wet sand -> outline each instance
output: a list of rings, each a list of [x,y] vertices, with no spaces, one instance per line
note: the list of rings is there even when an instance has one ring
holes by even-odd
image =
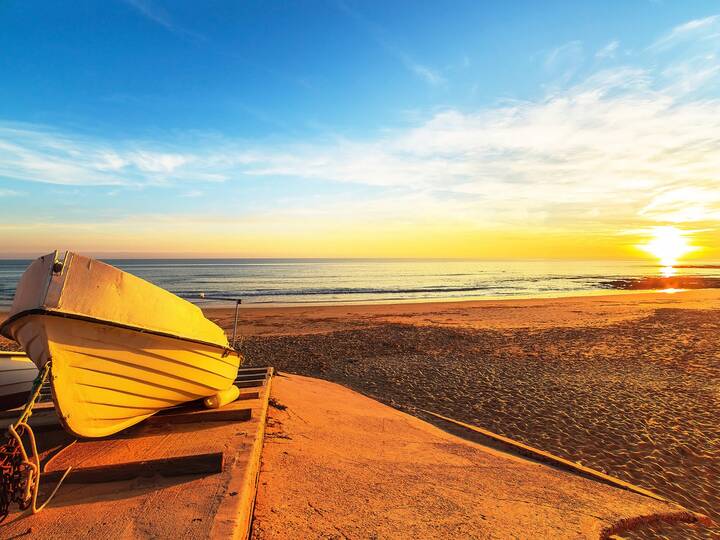
[[[553,299],[385,305],[242,309],[240,321],[243,351],[249,365],[272,365],[283,371],[328,379],[342,384],[421,418],[423,408],[494,431],[640,485],[720,522],[720,423],[720,290],[699,290],[673,294],[651,293]],[[646,533],[646,538],[717,538],[718,531],[684,529]],[[234,315],[231,309],[207,309],[207,315],[229,329]]]

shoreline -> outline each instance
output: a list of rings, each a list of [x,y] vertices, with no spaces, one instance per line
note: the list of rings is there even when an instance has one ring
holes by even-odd
[[[260,307],[240,310],[238,320],[239,336],[272,335],[301,335],[362,328],[390,323],[474,329],[503,329],[537,327],[578,327],[586,325],[599,326],[639,319],[663,308],[702,309],[720,308],[720,289],[706,289],[670,293],[654,292],[633,292],[601,295],[489,300],[474,300],[385,304],[365,304],[318,306]],[[231,336],[234,319],[234,308],[215,307],[203,309],[206,316],[221,326]]]
[[[246,300],[240,305],[242,310],[288,309],[295,308],[319,308],[357,306],[376,306],[431,305],[452,303],[501,302],[511,302],[553,300],[580,298],[621,297],[641,297],[649,295],[671,295],[694,293],[709,295],[714,291],[720,296],[720,287],[680,287],[646,288],[617,287],[570,291],[566,292],[551,291],[544,294],[535,293],[531,294],[474,296],[425,298],[401,298],[353,300],[278,302],[256,302],[248,301],[241,296],[239,300]],[[198,298],[184,298],[204,311],[235,309],[236,299]],[[1,304],[0,309],[0,321],[11,308],[11,304]],[[643,278],[658,280],[672,279],[674,278]],[[618,283],[628,280],[620,279]],[[696,279],[690,275],[688,279]],[[707,280],[715,278],[699,278]]]
[[[697,291],[708,291],[716,289],[714,286],[709,288],[665,289],[596,289],[584,291],[573,291],[565,293],[551,292],[540,295],[536,294],[496,296],[473,296],[444,298],[440,297],[436,299],[428,298],[410,298],[374,299],[351,301],[339,300],[335,301],[299,302],[247,302],[241,304],[241,309],[286,308],[299,307],[303,308],[312,307],[404,305],[425,304],[482,302],[509,302],[525,300],[552,300],[566,298],[574,298],[660,294],[673,294]],[[235,301],[219,301],[215,304],[210,303],[204,304],[192,302],[203,310],[210,309],[234,309]],[[6,308],[0,308],[1,313]]]

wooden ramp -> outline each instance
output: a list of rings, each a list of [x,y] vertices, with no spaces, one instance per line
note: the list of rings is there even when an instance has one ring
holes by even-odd
[[[80,441],[66,448],[73,440],[60,426],[51,403],[39,404],[30,422],[37,435],[45,469],[38,504],[51,492],[62,473],[69,467],[73,469],[49,505],[39,514],[15,511],[0,527],[0,537],[65,538],[248,538],[255,497],[273,368],[241,368],[236,383],[241,389],[240,399],[218,410],[206,410],[197,402],[165,411],[129,429],[105,439]],[[17,416],[17,410],[0,415],[0,429],[5,429]]]

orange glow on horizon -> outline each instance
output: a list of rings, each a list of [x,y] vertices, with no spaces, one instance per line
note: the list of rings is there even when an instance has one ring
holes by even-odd
[[[702,255],[703,260],[720,260],[720,245],[714,231],[707,227],[667,234],[652,228],[642,230],[636,223],[628,222],[625,229],[574,229],[568,226],[520,227],[473,227],[464,222],[407,223],[336,221],[320,218],[301,221],[283,220],[270,216],[258,221],[216,219],[212,216],[183,215],[172,219],[157,220],[151,223],[122,221],[101,223],[85,226],[56,224],[51,227],[38,227],[21,224],[0,233],[0,257],[33,258],[56,249],[68,249],[99,257],[161,258],[266,257],[290,258],[298,257],[456,258],[522,260],[535,259],[558,260],[630,260],[651,257],[687,260]],[[679,242],[667,241],[675,237]],[[670,249],[675,245],[681,251]]]

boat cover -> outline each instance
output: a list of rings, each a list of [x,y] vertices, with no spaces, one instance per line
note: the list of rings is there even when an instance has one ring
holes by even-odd
[[[155,285],[100,261],[67,251],[64,261],[58,261],[56,252],[41,257],[32,263],[23,275],[18,285],[9,317],[25,311],[38,309],[82,316],[145,330],[155,331],[228,347],[228,341],[224,331],[206,318],[198,307]]]

